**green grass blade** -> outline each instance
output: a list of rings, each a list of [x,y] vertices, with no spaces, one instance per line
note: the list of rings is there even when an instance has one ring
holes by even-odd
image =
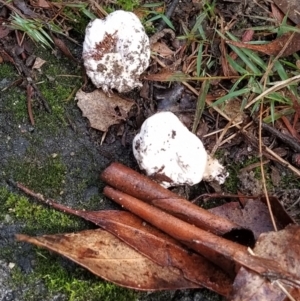
[[[198,97],[195,115],[194,122],[192,128],[192,132],[195,133],[199,124],[203,111],[205,107],[206,102],[206,98],[210,85],[210,81],[208,80],[204,80],[206,81],[203,81],[200,92]]]
[[[163,20],[169,27],[175,31],[175,28],[169,18],[163,14],[160,15]]]
[[[220,105],[226,101],[236,97],[250,92],[251,90],[251,89],[247,87],[236,91],[231,92],[224,96],[220,98],[211,105],[213,106]]]
[[[201,42],[200,41],[199,46],[197,57],[197,63],[196,68],[197,76],[200,76],[201,70],[202,60],[203,46],[203,42]]]
[[[240,74],[242,75],[247,74],[248,74],[248,71],[242,67],[234,60],[228,55],[226,55],[226,58],[232,68]]]

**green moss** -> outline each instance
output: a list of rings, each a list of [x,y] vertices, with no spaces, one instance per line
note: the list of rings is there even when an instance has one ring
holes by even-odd
[[[31,200],[26,197],[10,192],[7,189],[3,188],[0,191],[1,219],[3,220],[6,214],[9,214],[13,221],[17,220],[25,224],[24,228],[24,232],[29,233],[40,231],[51,233],[70,231],[72,231],[75,229],[82,229],[85,225],[83,221],[76,217],[71,216],[50,208],[44,205],[39,204]]]
[[[110,13],[114,12],[114,11],[119,9],[127,11],[132,11],[140,6],[140,1],[138,0],[117,0],[114,5],[104,6],[105,11],[109,14]]]
[[[7,169],[11,178],[15,181],[20,182],[29,187],[33,190],[37,191],[41,193],[46,193],[53,196],[57,196],[64,190],[66,170],[65,165],[61,161],[59,157],[53,158],[51,157],[38,159],[42,156],[45,156],[45,154],[35,154],[34,150],[29,150],[30,156],[27,156],[26,160],[22,161],[14,160],[11,161]]]
[[[126,11],[132,11],[140,5],[139,0],[117,0],[117,5],[122,9]]]
[[[12,79],[16,77],[16,72],[14,66],[11,64],[5,63],[1,63],[0,74],[0,79]]]
[[[13,87],[9,89],[9,93],[7,95],[5,110],[10,111],[12,114],[16,122],[19,122],[23,120],[28,118],[28,111],[27,111],[25,90],[21,92],[19,87]]]

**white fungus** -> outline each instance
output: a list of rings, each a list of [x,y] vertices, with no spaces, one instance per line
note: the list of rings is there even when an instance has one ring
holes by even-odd
[[[140,131],[135,137],[133,141],[133,153],[141,169],[145,170],[146,174],[154,179],[163,186],[167,187],[187,184],[192,185],[199,183],[202,179],[206,181],[211,181],[215,180],[221,184],[223,184],[228,174],[220,163],[215,159],[208,155],[200,139],[188,130],[174,114],[170,112],[159,112],[147,119],[143,124]]]
[[[107,16],[104,20],[100,19],[96,19],[88,24],[85,34],[85,39],[83,45],[83,59],[87,74],[91,79],[93,83],[97,88],[101,88],[106,92],[112,89],[116,89],[120,92],[126,92],[131,90],[136,87],[140,87],[139,77],[149,65],[150,55],[150,50],[149,39],[145,32],[144,28],[137,16],[130,12],[126,12],[121,10],[117,10]]]

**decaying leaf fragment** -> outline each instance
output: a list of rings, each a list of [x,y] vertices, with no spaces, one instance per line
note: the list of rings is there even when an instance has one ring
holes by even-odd
[[[266,258],[274,260],[285,270],[295,275],[300,275],[300,255],[299,251],[300,239],[300,227],[295,225],[290,225],[283,230],[276,232],[270,232],[262,234],[258,240],[254,249],[254,254]],[[294,298],[294,300],[299,300],[300,290],[298,286],[291,286],[285,282],[284,275],[282,275],[282,279],[273,282],[272,275],[270,274],[269,280],[249,270],[242,268],[237,275],[234,282],[234,295],[232,299],[234,301],[242,300],[245,301],[264,300],[281,301],[286,300],[286,292],[281,288],[284,287]]]
[[[32,237],[20,234],[16,236],[17,240],[28,242],[55,252],[68,258],[91,271],[93,273],[105,279],[121,286],[142,290],[172,289],[197,288],[201,287],[193,282],[189,281],[184,278],[179,270],[171,266],[161,266],[156,264],[127,245],[111,234],[101,229],[89,230],[76,233],[50,235],[46,235],[38,237]]]
[[[299,1],[300,0],[273,0],[273,1],[282,11],[285,15],[288,15],[289,19],[290,19],[296,24],[300,24],[299,2]]]
[[[81,90],[79,90],[76,94],[77,103],[78,107],[82,110],[83,116],[88,118],[92,127],[101,131],[106,132],[111,125],[117,124],[126,119],[127,115],[131,108],[134,103],[131,101],[120,97],[114,94],[109,97],[105,93],[100,90],[95,90],[90,93],[86,93]]]
[[[240,203],[236,202],[229,202],[217,207],[209,209],[209,211],[217,215],[228,219],[243,227],[251,229],[256,239],[263,233],[273,231],[274,229],[267,206],[263,197],[262,199],[258,200],[250,199],[245,202],[243,208],[241,207]],[[287,214],[284,209],[279,202],[275,197],[270,197],[271,204],[273,213],[275,217],[275,221],[277,226],[277,229],[281,230],[289,224],[293,224],[294,222]]]
[[[296,32],[288,32],[271,42],[266,44],[260,45],[249,44],[241,42],[233,41],[226,41],[227,44],[242,48],[250,49],[252,50],[261,52],[268,55],[273,55],[275,56],[279,54],[288,42],[288,44],[286,48],[283,52],[281,56],[284,57],[288,56],[300,50],[300,33]],[[300,26],[300,25],[296,26],[299,30]],[[293,35],[292,37],[290,36]]]
[[[154,52],[158,53],[160,56],[165,57],[169,57],[174,54],[174,50],[173,52],[164,42],[157,42],[151,45],[151,50]]]

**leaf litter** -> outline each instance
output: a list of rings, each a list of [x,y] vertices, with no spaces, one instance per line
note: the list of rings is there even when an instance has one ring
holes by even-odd
[[[75,234],[55,235],[34,238],[22,235],[17,236],[18,240],[29,242],[56,252],[69,258],[103,278],[127,287],[143,290],[159,290],[163,289],[205,286],[234,300],[239,300],[241,294],[244,300],[253,300],[262,294],[264,299],[273,296],[282,300],[282,288],[291,294],[298,294],[300,285],[299,270],[300,257],[297,251],[299,243],[300,229],[298,225],[291,225],[277,232],[270,231],[260,235],[253,250],[248,254],[244,248],[221,239],[213,238],[216,242],[215,246],[205,243],[202,239],[210,241],[213,234],[206,233],[203,238],[197,234],[204,230],[192,230],[194,234],[190,241],[189,227],[186,223],[159,210],[144,203],[123,193],[108,187],[104,189],[104,193],[115,201],[160,229],[169,234],[172,238],[151,227],[146,223],[130,213],[121,211],[99,211],[94,212],[75,210],[56,203],[50,199],[46,199],[41,195],[33,192],[20,184],[16,184],[20,189],[43,202],[59,210],[82,217],[93,222],[117,237],[105,234],[98,235],[102,231],[96,230],[90,230]],[[245,291],[244,281],[250,286],[259,282],[262,289],[257,291],[253,294],[251,289]],[[216,249],[218,254],[227,254],[227,259],[223,261],[213,255]],[[141,267],[143,272],[147,270],[147,278],[140,277],[140,270],[136,270],[136,266]],[[166,274],[164,279],[170,280],[168,287],[159,275],[161,270]],[[106,249],[107,244],[120,251],[117,256],[110,248]],[[181,243],[195,250],[194,254],[182,247]],[[228,265],[231,261],[238,264],[234,270]],[[127,272],[131,272],[135,281],[130,277],[122,278]],[[235,277],[234,284],[229,283],[233,270]],[[131,258],[131,263],[135,266],[132,271],[126,258]],[[109,274],[109,270],[119,269],[113,276]],[[113,255],[103,262],[103,257],[107,258],[107,252]],[[137,251],[139,255],[132,254],[132,248]],[[110,176],[118,178],[117,171]],[[126,184],[119,188],[126,191]],[[150,259],[149,265],[144,256]],[[209,267],[213,263],[217,268]],[[279,289],[277,284],[279,280],[281,285]],[[196,252],[204,257],[197,257]],[[209,257],[206,249],[210,249]],[[207,245],[203,250],[202,244]],[[161,267],[170,267],[167,270]],[[167,226],[170,221],[171,228]],[[213,273],[210,277],[207,273]],[[153,277],[158,281],[153,281]]]
[[[83,116],[88,118],[91,127],[101,131],[106,132],[111,125],[117,124],[127,119],[127,115],[134,103],[133,101],[122,98],[115,94],[109,96],[101,90],[97,89],[92,92],[88,93],[85,92],[80,89],[76,94],[77,103],[78,107],[82,110]]]

